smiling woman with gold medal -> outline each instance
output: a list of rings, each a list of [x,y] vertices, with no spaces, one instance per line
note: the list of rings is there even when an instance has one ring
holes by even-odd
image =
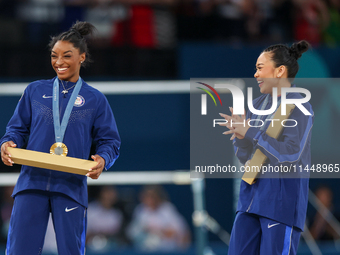
[[[8,147],[26,148],[30,150],[83,159],[88,159],[92,143],[95,144],[96,154],[90,157],[98,163],[86,176],[26,166],[22,166],[21,172],[13,193],[14,203],[8,235],[7,248],[7,255],[41,254],[48,220],[51,213],[55,229],[59,254],[85,254],[87,207],[87,177],[97,179],[103,170],[111,167],[119,155],[120,139],[113,114],[108,102],[103,94],[86,83],[79,75],[81,67],[90,61],[85,36],[91,34],[95,28],[87,22],[76,22],[71,29],[52,38],[49,45],[51,52],[51,64],[58,76],[50,80],[40,80],[33,82],[27,86],[6,129],[6,133],[0,141],[2,161],[9,166],[14,165],[7,150]]]

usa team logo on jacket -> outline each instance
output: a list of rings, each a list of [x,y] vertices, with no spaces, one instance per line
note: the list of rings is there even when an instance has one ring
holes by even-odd
[[[80,95],[78,95],[75,101],[74,106],[76,107],[80,107],[84,105],[85,103],[85,99]]]

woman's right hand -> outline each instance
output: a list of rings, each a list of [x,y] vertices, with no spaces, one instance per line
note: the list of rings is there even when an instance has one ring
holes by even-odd
[[[1,145],[1,158],[4,164],[8,166],[13,166],[13,162],[14,163],[11,159],[11,156],[7,150],[8,147],[13,147],[13,148],[17,146],[13,141],[9,141],[4,143]]]
[[[246,114],[244,111],[244,115],[234,115],[233,112],[233,108],[229,106],[230,112],[231,110],[231,115],[220,113],[220,117],[221,116],[226,119],[227,122],[223,124],[218,124],[221,126],[225,126],[230,130],[222,133],[225,135],[232,134],[230,140],[233,140],[235,137],[239,139],[244,139],[245,135],[245,134],[249,128],[248,124],[249,118],[247,121],[245,118]],[[244,125],[239,124],[244,122]],[[233,125],[231,124],[233,121]]]

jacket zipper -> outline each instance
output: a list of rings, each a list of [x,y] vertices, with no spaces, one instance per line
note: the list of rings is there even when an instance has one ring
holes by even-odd
[[[61,99],[59,110],[59,115],[61,120],[61,118],[62,109],[64,98],[66,98],[66,94],[64,94]],[[47,185],[46,186],[46,190],[49,191],[50,189],[50,184],[52,172],[50,169],[50,175],[48,179]]]
[[[47,191],[51,190],[50,189],[50,184],[52,172],[52,170],[50,170],[50,176],[49,176],[46,188]]]

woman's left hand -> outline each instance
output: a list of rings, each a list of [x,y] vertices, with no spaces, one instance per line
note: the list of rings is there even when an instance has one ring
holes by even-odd
[[[97,155],[92,155],[91,158],[98,163],[97,164],[97,165],[90,169],[90,172],[85,175],[93,179],[98,179],[103,170],[105,166],[105,161],[101,156]]]
[[[230,110],[232,114],[230,117],[229,115],[220,113],[220,115],[226,119],[227,123],[225,124],[218,124],[221,126],[225,126],[230,130],[222,133],[226,135],[231,134],[232,134],[231,140],[233,140],[236,136],[238,139],[242,139],[246,136],[245,135],[249,128],[248,124],[249,118],[247,121],[245,118],[245,114],[240,116],[239,115],[235,115],[234,116],[232,107],[230,107]]]

